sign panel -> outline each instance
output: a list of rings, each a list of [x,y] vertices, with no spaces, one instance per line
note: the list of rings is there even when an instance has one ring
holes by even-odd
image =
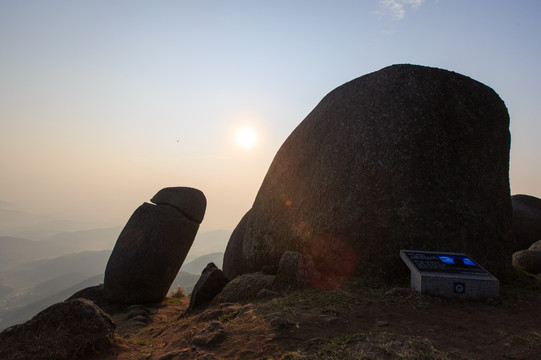
[[[436,252],[403,250],[402,252],[420,272],[430,272],[456,274],[469,275],[490,275],[489,273],[477,264],[470,258],[467,255],[459,253],[440,253]]]
[[[463,253],[435,252],[431,251],[409,250],[400,250],[400,256],[411,271],[411,287],[421,293],[449,297],[457,297],[474,299],[492,297],[497,297],[499,294],[499,281],[467,255]]]

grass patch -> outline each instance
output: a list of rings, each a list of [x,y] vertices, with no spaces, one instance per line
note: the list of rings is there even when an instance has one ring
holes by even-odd
[[[180,299],[185,297],[186,296],[184,293],[184,289],[182,286],[178,285],[177,284],[177,289],[171,292],[170,298],[178,298]]]
[[[326,360],[385,359],[422,360],[442,360],[465,359],[459,355],[439,352],[434,347],[428,339],[423,337],[401,335],[383,332],[375,333],[357,333],[322,341],[318,344],[314,346],[311,352],[302,358],[307,360],[318,359]]]
[[[133,344],[134,343],[140,346],[144,347],[139,354],[139,356],[134,359],[139,360],[145,360],[150,358],[151,357],[154,350],[155,344],[149,340],[144,338],[137,338],[133,340]]]
[[[239,311],[229,311],[231,312],[226,312],[219,316],[218,317],[218,321],[225,324],[226,323],[230,323],[237,318],[238,312]]]
[[[160,304],[161,307],[168,306],[177,306],[182,305],[184,301],[188,298],[184,297],[166,297]]]
[[[306,307],[317,308],[325,312],[335,312],[337,307],[351,309],[357,308],[361,306],[373,303],[383,303],[387,304],[396,303],[403,300],[404,296],[387,294],[391,287],[378,286],[374,286],[361,281],[352,281],[340,288],[331,290],[309,289],[294,291],[283,297],[274,299],[268,302],[264,305],[269,307],[270,312],[296,309]]]
[[[135,340],[135,343],[142,346],[151,346],[153,345],[151,341],[147,339],[140,338]]]

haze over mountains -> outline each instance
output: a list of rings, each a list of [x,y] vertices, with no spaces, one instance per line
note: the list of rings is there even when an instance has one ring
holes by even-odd
[[[53,216],[28,214],[20,211],[0,208],[0,331],[14,324],[26,321],[38,312],[55,303],[64,300],[78,290],[101,283],[106,264],[123,225],[104,228],[91,228],[86,224],[54,218]],[[227,229],[214,231],[199,232],[189,253],[171,288],[176,289],[179,285],[183,287],[186,294],[190,292],[208,262],[214,262],[221,268],[223,255],[230,233]]]

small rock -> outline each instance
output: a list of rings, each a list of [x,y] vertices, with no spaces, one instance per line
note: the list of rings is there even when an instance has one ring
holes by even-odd
[[[137,304],[133,304],[135,305],[132,305],[127,308],[129,312],[135,311],[136,310],[140,310],[145,312],[148,314],[150,314],[150,309],[146,307],[143,305]]]
[[[272,326],[278,329],[283,329],[288,328],[294,325],[296,325],[287,319],[282,317],[276,317],[271,320],[270,323]]]
[[[389,326],[390,323],[387,321],[381,320],[376,322],[376,327],[382,327]]]
[[[204,269],[191,294],[189,308],[190,310],[210,304],[216,295],[219,294],[229,281],[224,275],[222,271],[215,264],[211,262]]]
[[[258,293],[256,297],[259,299],[267,299],[279,297],[281,296],[280,293],[264,288],[258,292]]]
[[[128,315],[128,319],[135,318],[133,317],[141,316],[147,318],[149,317],[150,313],[149,311],[141,308],[139,308],[129,311]]]
[[[214,321],[209,323],[206,327],[192,338],[192,344],[200,346],[204,346],[216,343],[220,341],[225,337],[226,333],[221,323],[217,321]]]
[[[270,288],[275,278],[273,275],[266,275],[260,272],[258,273],[246,274],[239,276],[227,284],[219,295],[216,297],[219,302],[241,302],[255,299],[260,290],[264,288]]]
[[[145,324],[145,325],[149,323],[150,321],[150,319],[146,316],[141,315],[137,315],[130,318],[129,316],[129,319],[133,322],[141,322]]]
[[[538,240],[529,247],[528,250],[535,251],[541,251],[541,240]]]
[[[514,253],[512,257],[512,263],[514,267],[521,269],[532,274],[541,274],[541,251],[531,250],[523,250]]]

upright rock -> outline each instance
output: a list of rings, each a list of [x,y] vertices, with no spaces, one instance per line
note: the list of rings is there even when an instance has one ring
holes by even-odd
[[[183,187],[161,189],[152,199],[157,205],[145,203],[134,212],[119,237],[107,264],[104,282],[104,293],[107,300],[116,303],[130,304],[159,302],[164,299],[192,244],[204,215],[206,204],[206,199],[203,193],[196,189]]]
[[[229,279],[241,273],[261,271],[276,273],[281,255],[288,250],[311,256],[318,271],[333,279],[345,279],[355,273],[391,277],[404,269],[398,255],[401,248],[466,252],[488,269],[510,266],[512,253],[511,212],[508,171],[510,138],[508,113],[504,103],[492,89],[463,75],[440,69],[411,65],[394,65],[345,83],[327,95],[293,132],[278,151],[260,188],[252,207],[232,234],[224,258],[224,273]]]
[[[223,274],[223,273],[215,264],[211,262],[204,269],[191,294],[189,308],[190,310],[210,304],[216,295],[222,291],[222,290],[229,281]]]

